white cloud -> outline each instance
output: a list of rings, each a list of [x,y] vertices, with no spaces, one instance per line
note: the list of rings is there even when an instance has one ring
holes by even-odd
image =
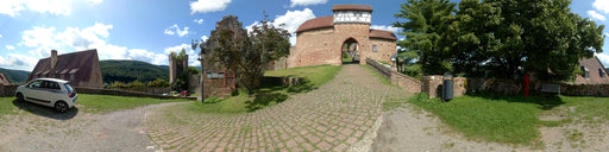
[[[595,54],[596,56],[601,62],[605,67],[609,67],[609,55],[608,55],[604,53],[597,53]]]
[[[227,5],[231,3],[231,0],[198,0],[194,2],[191,2],[190,4],[191,14],[199,13],[203,13],[219,11],[223,11],[227,6]]]
[[[99,4],[103,2],[103,0],[89,0],[90,3],[95,4]]]
[[[609,0],[596,0],[593,2],[593,6],[598,10],[607,14],[609,14]]]
[[[70,15],[71,11],[71,0],[0,0],[0,14],[4,14],[13,17],[17,15],[22,11],[28,9],[26,10],[42,13],[47,13],[55,15]]]
[[[605,34],[608,39],[609,37],[609,32],[606,32]]]
[[[36,26],[29,30],[24,31],[22,35],[22,41],[15,46],[6,46],[7,50],[11,47],[20,47],[20,50],[27,50],[18,54],[14,53],[10,54],[4,58],[0,58],[0,66],[30,71],[40,58],[47,58],[50,54],[50,50],[55,49],[61,54],[95,48],[98,52],[101,60],[108,59],[125,59],[138,60],[155,64],[167,64],[167,55],[161,53],[157,53],[142,49],[130,49],[124,46],[117,45],[108,43],[107,40],[110,36],[110,32],[113,26],[99,23],[85,28],[73,27],[67,27],[64,31],[59,31],[54,27],[40,27]]]
[[[290,0],[291,4],[291,7],[300,6],[298,5],[303,6],[319,4],[323,4],[327,3],[328,0]]]
[[[164,54],[157,53],[151,52],[147,50],[139,49],[133,49],[128,51],[128,59],[134,60],[147,61],[153,64],[158,64],[156,65],[162,64],[166,64],[168,61],[168,56]]]
[[[590,11],[587,11],[588,16],[589,16],[594,19],[601,21],[605,21],[606,19],[606,17],[593,10],[588,10]]]
[[[192,50],[191,44],[187,44],[183,43],[182,44],[166,48],[165,49],[164,51],[166,55],[171,54],[169,53],[174,52],[178,53],[183,49],[184,49],[186,54],[189,55],[189,59],[188,57],[189,63],[187,63],[191,66],[196,66],[194,65],[200,64],[197,59],[198,57],[198,52],[195,52],[195,50]]]
[[[9,53],[6,57],[0,56],[0,67],[4,67],[12,69],[22,70],[31,71],[37,62],[39,60],[36,58],[31,56],[18,54],[13,53]]]
[[[15,0],[0,0],[0,14],[4,14],[12,17],[16,16],[18,13],[24,9],[23,3],[24,3],[23,1]]]
[[[285,29],[292,34],[290,38],[290,42],[292,45],[296,45],[296,31],[301,24],[310,19],[312,19],[316,17],[312,10],[308,8],[306,8],[302,10],[287,11],[284,15],[277,16],[273,22],[274,27],[275,26],[280,26]]]
[[[277,16],[276,17],[272,23],[274,26],[282,28],[286,30],[292,34],[290,38],[290,43],[293,45],[297,44],[296,43],[296,31],[301,24],[310,19],[312,19],[316,17],[312,10],[308,8],[301,10],[287,11],[285,14]],[[255,21],[255,22],[248,26],[246,26],[246,28],[250,33],[252,30],[253,26],[260,25],[261,23],[257,21]]]
[[[253,27],[256,26],[261,26],[261,23],[258,21],[256,21],[251,24],[245,27],[248,32],[249,33],[253,32]]]
[[[193,21],[198,24],[202,24],[204,21],[205,20],[201,18],[199,19],[194,19]]]
[[[189,27],[185,27],[181,29],[180,28],[177,24],[175,24],[165,29],[164,33],[167,35],[179,35],[177,36],[182,37],[188,34],[189,32]]]
[[[209,38],[209,37],[205,35],[204,34],[201,38],[201,41],[202,39],[205,43]]]
[[[3,37],[0,33],[0,38],[2,38]]]
[[[16,48],[12,45],[7,45],[5,46],[7,50],[13,50]]]
[[[398,32],[399,30],[399,28],[397,27],[392,26],[378,25],[371,25],[371,27],[369,28],[379,30],[390,31],[394,33]]]

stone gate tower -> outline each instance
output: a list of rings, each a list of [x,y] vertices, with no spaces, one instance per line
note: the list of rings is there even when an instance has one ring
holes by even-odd
[[[342,58],[346,50],[354,49],[354,53],[348,53],[352,58],[361,64],[365,64],[365,59],[368,58],[381,61],[390,62],[391,55],[396,52],[396,42],[397,38],[393,32],[380,30],[370,29],[373,10],[371,6],[365,5],[336,5],[332,7],[333,16],[325,16],[309,20],[300,25],[297,31],[297,39],[296,46],[292,47],[288,59],[288,67],[294,67],[327,64],[338,65],[343,64]]]

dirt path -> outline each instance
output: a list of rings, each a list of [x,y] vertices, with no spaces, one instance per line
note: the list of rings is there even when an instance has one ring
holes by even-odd
[[[375,133],[380,123],[379,118],[382,112],[382,103],[404,93],[400,89],[382,84],[368,71],[359,65],[345,65],[333,80],[310,92],[294,95],[282,103],[249,113],[230,115],[220,115],[186,112],[175,107],[165,107],[163,113],[156,113],[155,119],[150,121],[151,138],[166,151],[368,151],[372,143]]]
[[[28,108],[33,108],[26,111],[22,110],[16,115],[9,115],[3,118],[3,124],[0,124],[0,151],[16,152],[39,151],[51,151],[74,152],[90,151],[111,152],[123,152],[155,151],[154,143],[149,140],[145,132],[144,123],[150,113],[153,113],[155,108],[174,105],[180,103],[166,103],[162,104],[145,106],[130,110],[126,110],[103,114],[78,113],[77,109],[64,114],[56,114],[47,108],[34,105],[28,103]],[[27,111],[35,111],[35,113],[31,113]]]

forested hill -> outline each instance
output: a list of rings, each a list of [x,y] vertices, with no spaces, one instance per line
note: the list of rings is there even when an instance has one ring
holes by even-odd
[[[125,60],[104,60],[100,61],[101,69],[104,83],[111,83],[115,81],[120,81],[125,83],[130,82],[137,80],[144,82],[152,81],[158,78],[168,81],[169,77],[169,67],[166,65],[155,65],[148,63],[139,61]]]
[[[10,82],[13,83],[18,83],[25,82],[29,76],[30,72],[27,71],[17,70],[6,69],[0,68],[0,73],[4,73],[7,77]]]

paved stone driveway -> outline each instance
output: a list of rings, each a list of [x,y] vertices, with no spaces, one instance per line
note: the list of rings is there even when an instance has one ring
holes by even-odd
[[[173,114],[174,118],[168,119],[149,120],[148,131],[150,138],[165,151],[368,151],[380,122],[376,122],[382,114],[382,102],[404,93],[400,89],[381,84],[371,73],[359,65],[346,65],[337,75],[335,79],[317,89],[310,92],[296,95],[277,105],[269,107],[250,113],[234,115],[213,115],[209,114],[187,115]],[[165,118],[163,112],[157,112],[162,115],[148,117]]]

